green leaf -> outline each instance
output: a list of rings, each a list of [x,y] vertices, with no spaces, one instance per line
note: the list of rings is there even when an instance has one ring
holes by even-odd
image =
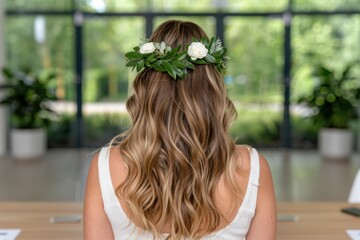
[[[215,39],[213,36],[210,41],[208,49],[211,55],[214,51],[215,49]]]
[[[206,46],[209,46],[209,42],[208,39],[204,36],[203,36],[200,41]]]
[[[164,67],[162,66],[154,65],[150,66],[157,71],[160,72],[165,72],[166,71]]]
[[[177,75],[181,78],[179,79],[184,79],[185,78],[187,73],[184,71],[181,72]]]
[[[132,60],[128,62],[127,62],[125,66],[128,67],[132,67],[136,66],[139,61],[137,60]]]
[[[144,62],[145,64],[144,60],[142,60],[138,62],[136,66],[136,69],[138,73],[144,66]]]
[[[212,56],[216,57],[214,58],[222,57],[226,52],[226,48],[225,50],[224,48],[220,50],[213,53],[212,52]]]
[[[150,62],[153,62],[157,60],[155,59],[157,59],[155,54],[153,53],[147,57],[146,60]]]
[[[185,68],[185,64],[183,62],[177,61],[173,61],[173,63],[172,61],[173,65],[179,68]]]
[[[184,51],[180,54],[176,56],[178,57],[174,58],[180,61],[186,59],[187,57],[188,56],[186,51]]]
[[[208,63],[204,60],[202,59],[198,59],[196,60],[191,62],[198,64],[206,64]]]
[[[125,55],[126,58],[134,58],[139,59],[137,58],[142,58],[143,56],[141,53],[133,51],[134,52],[130,52],[126,54]]]
[[[175,68],[177,76],[179,76],[180,79],[184,79],[186,76],[187,72],[186,68],[183,69]]]
[[[195,65],[192,63],[188,61],[184,62],[184,63],[186,67],[187,68],[191,69],[195,69]]]
[[[212,55],[208,54],[203,58],[208,62],[211,63],[216,63],[217,61],[216,60]]]
[[[178,47],[173,49],[168,53],[165,55],[164,59],[170,59],[175,57],[180,47],[179,45]]]
[[[163,62],[163,64],[166,70],[170,76],[174,79],[176,79],[176,73],[175,69],[171,64],[167,62]]]

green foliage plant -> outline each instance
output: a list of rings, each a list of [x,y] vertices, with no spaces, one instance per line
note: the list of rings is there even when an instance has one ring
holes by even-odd
[[[35,74],[28,70],[14,72],[8,68],[4,68],[2,72],[5,79],[5,83],[0,85],[0,91],[3,92],[3,96],[0,100],[0,104],[6,104],[10,106],[11,114],[11,122],[14,128],[28,129],[46,126],[49,122],[51,118],[55,113],[49,106],[48,102],[56,99],[55,95],[49,90],[49,83],[55,78],[55,74],[51,73],[47,74]]]
[[[188,69],[193,70],[196,64],[213,64],[221,74],[225,75],[225,70],[226,48],[222,47],[221,41],[213,37],[209,40],[204,37],[199,40],[193,39],[192,43],[186,46],[186,50],[181,51],[181,44],[173,49],[164,42],[159,43],[153,42],[146,42],[132,49],[135,50],[125,54],[127,62],[125,66],[129,67],[136,68],[137,72],[141,71],[144,67],[151,68],[159,72],[167,72],[175,81],[179,78],[182,79],[186,76]]]
[[[306,104],[309,107],[313,109],[313,114],[310,116],[314,123],[315,124],[321,127],[332,128],[348,128],[351,121],[359,116],[356,109],[360,99],[360,81],[359,76],[355,76],[354,71],[354,67],[358,65],[358,60],[346,65],[340,72],[320,64],[315,67],[313,71],[313,75],[316,81],[312,90],[306,95],[299,98],[298,102]]]

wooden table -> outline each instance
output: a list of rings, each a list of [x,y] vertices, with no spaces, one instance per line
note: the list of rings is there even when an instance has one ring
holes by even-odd
[[[0,202],[0,228],[19,228],[22,230],[17,240],[78,240],[82,239],[82,223],[59,223],[55,224],[50,222],[51,217],[57,215],[63,215],[82,214],[82,203],[30,202]],[[340,209],[351,205],[345,202],[298,202],[278,203],[278,215],[297,215],[300,219],[295,222],[278,222],[278,240],[336,240],[349,239],[345,233],[346,229],[360,229],[360,218],[355,217],[342,213]],[[351,206],[360,207],[360,204]]]
[[[353,206],[354,207],[360,207],[360,204],[356,205],[345,202],[290,202],[278,203],[278,215],[285,214],[297,215],[300,219],[295,222],[279,222],[278,225],[277,239],[281,240],[347,240],[351,239],[345,234],[347,229],[360,229],[360,217],[356,217],[341,212],[341,208]]]
[[[72,214],[82,215],[82,203],[77,203],[71,202],[67,203],[63,202],[59,203],[53,202],[0,202],[0,228],[20,228],[21,230],[18,240],[79,240],[83,238],[82,231],[82,222],[74,223],[51,223],[50,221],[51,217],[61,215],[74,215]]]

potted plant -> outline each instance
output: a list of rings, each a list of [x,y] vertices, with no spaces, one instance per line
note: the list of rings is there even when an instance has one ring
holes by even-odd
[[[337,71],[323,65],[319,65],[314,68],[313,74],[315,81],[313,89],[306,95],[300,98],[299,102],[305,104],[312,109],[311,119],[320,129],[318,136],[318,146],[321,156],[328,159],[347,159],[351,154],[353,147],[353,138],[352,133],[349,127],[350,122],[358,117],[357,109],[360,98],[360,78],[353,76],[353,68],[358,64],[357,60],[345,66],[342,70]]]
[[[11,153],[12,157],[22,160],[38,158],[42,156],[46,149],[46,132],[44,128],[50,121],[51,117],[54,113],[49,107],[48,101],[55,100],[55,96],[49,89],[49,84],[55,77],[55,75],[51,73],[47,74],[35,74],[29,70],[14,72],[7,68],[3,68],[3,74],[6,82],[0,86],[0,91],[4,92],[4,97],[0,100],[0,104],[6,104],[10,106],[10,118],[11,128],[10,137]]]

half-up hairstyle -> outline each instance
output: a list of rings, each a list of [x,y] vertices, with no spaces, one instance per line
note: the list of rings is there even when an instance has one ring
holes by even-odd
[[[130,129],[123,134],[114,138],[113,143],[118,144],[128,171],[127,178],[116,190],[116,194],[126,205],[128,216],[135,225],[152,233],[156,236],[160,236],[163,224],[170,224],[170,231],[168,239],[181,239],[185,238],[198,239],[216,230],[223,216],[215,205],[214,198],[216,188],[222,176],[235,193],[239,192],[234,176],[236,167],[235,144],[228,134],[229,126],[236,116],[236,111],[232,102],[228,99],[224,82],[222,75],[210,64],[196,66],[194,70],[190,70],[184,79],[175,81],[166,73],[157,72],[153,69],[146,68],[137,75],[133,84],[132,94],[127,101],[126,105],[133,123]],[[180,45],[184,47],[191,42],[193,37],[199,39],[207,35],[199,26],[193,23],[171,20],[160,25],[152,35],[150,41],[159,42],[163,41],[172,48]]]

